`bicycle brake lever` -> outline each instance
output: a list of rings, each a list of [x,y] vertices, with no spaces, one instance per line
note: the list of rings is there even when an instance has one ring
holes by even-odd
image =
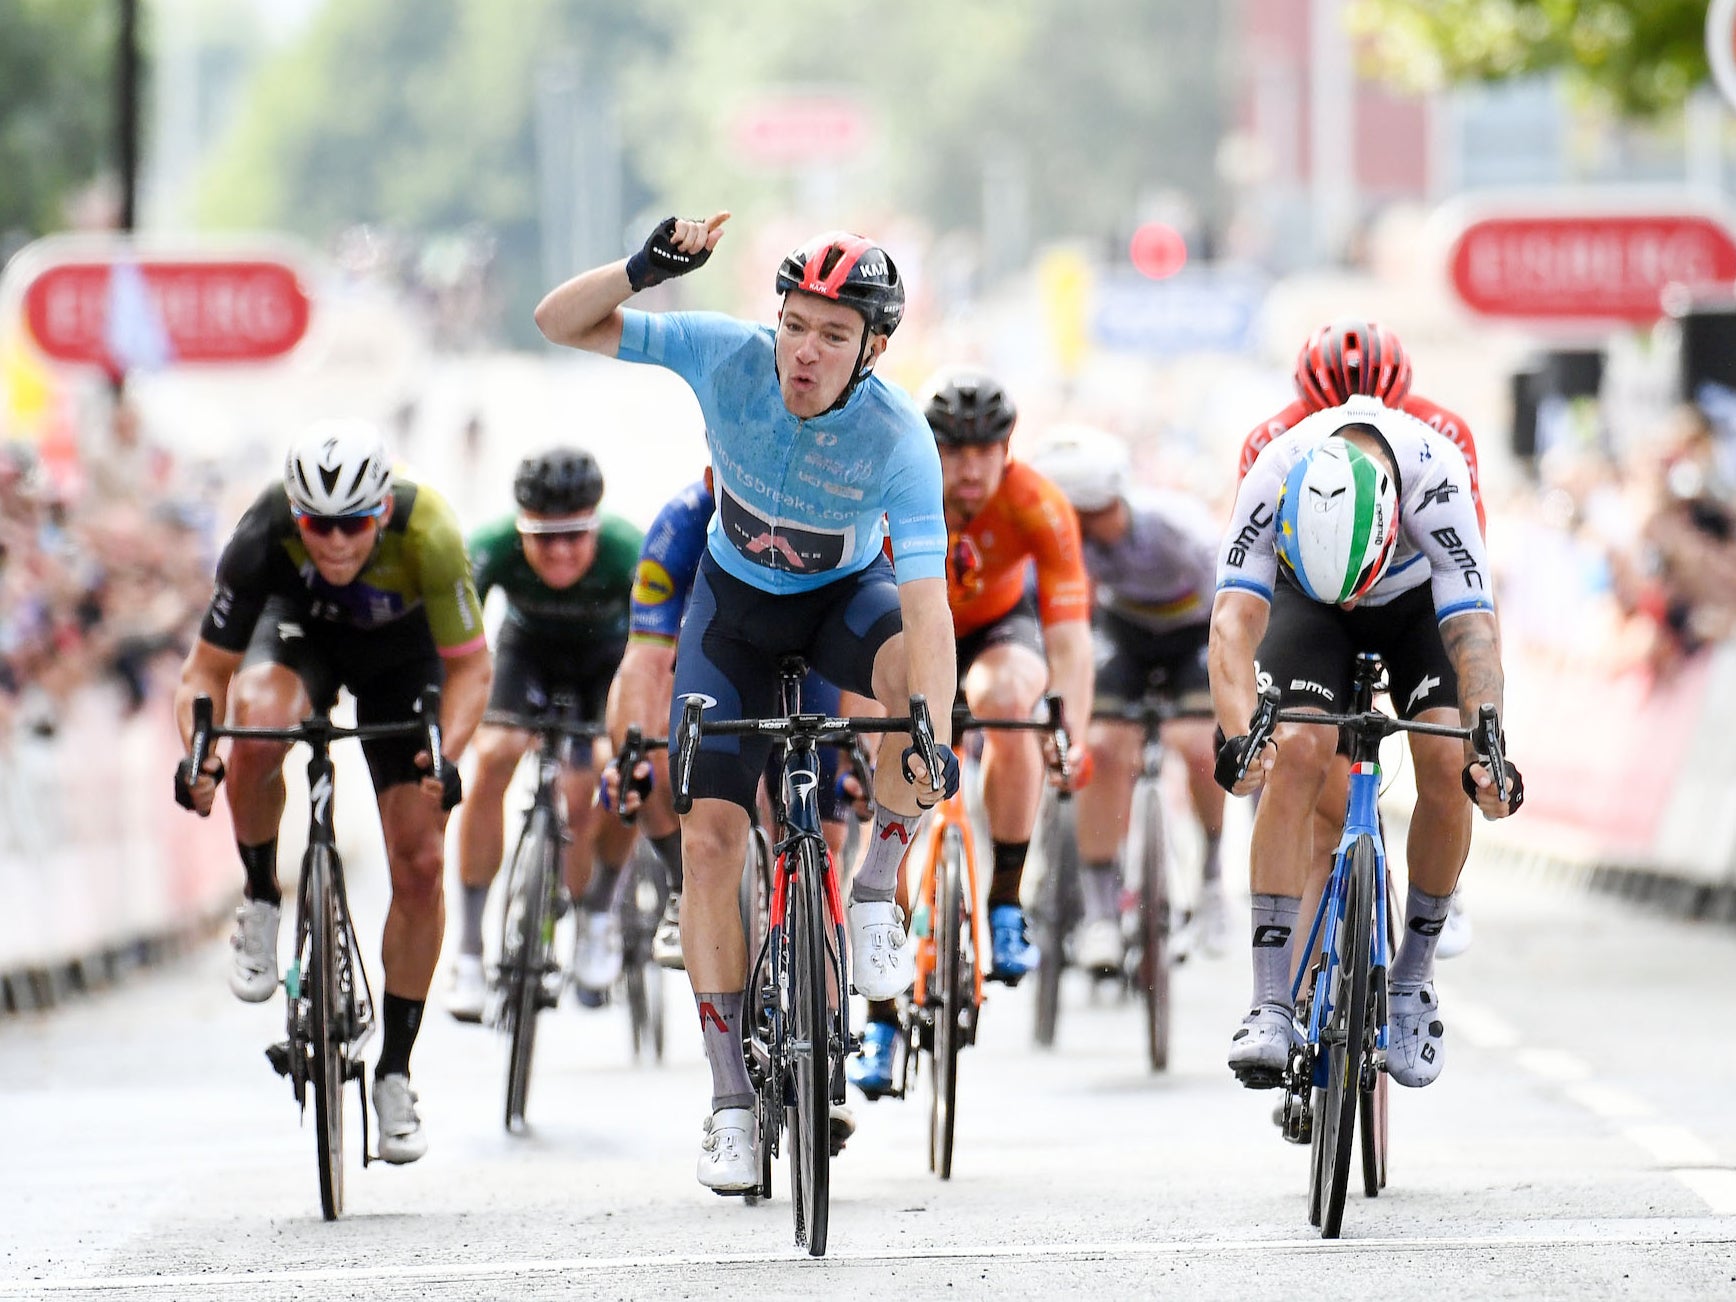
[[[1497,797],[1505,804],[1510,798],[1508,771],[1505,760],[1497,710],[1493,703],[1486,703],[1480,706],[1475,741],[1475,746],[1488,769],[1495,786]]]
[[[691,780],[701,738],[704,702],[694,694],[685,698],[678,732],[679,750],[674,763],[673,802],[676,813],[684,815],[690,812],[692,807]]]
[[[1238,761],[1236,779],[1238,784],[1246,775],[1247,771],[1275,730],[1277,712],[1281,695],[1277,687],[1269,687],[1262,693],[1254,715],[1251,720],[1247,742]]]
[[[429,685],[423,689],[418,699],[417,712],[423,721],[425,745],[430,756],[429,775],[436,781],[443,781],[445,766],[442,731],[440,723],[441,693],[439,686]]]

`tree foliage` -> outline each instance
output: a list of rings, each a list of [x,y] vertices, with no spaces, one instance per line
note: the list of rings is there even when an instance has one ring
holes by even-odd
[[[111,160],[113,109],[110,93],[117,25],[113,0],[0,0],[0,179],[0,234],[40,235],[65,226],[65,204],[80,189],[90,184]]]
[[[1689,93],[1709,76],[1704,43],[1707,0],[1351,0],[1352,27],[1367,41],[1365,67],[1385,79],[1408,89],[1430,89],[1460,81],[1496,81],[1530,74],[1561,71],[1580,92],[1613,105],[1624,115],[1647,119],[1680,107]]]

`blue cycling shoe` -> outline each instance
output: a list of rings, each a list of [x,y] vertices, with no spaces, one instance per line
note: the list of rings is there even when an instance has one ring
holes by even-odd
[[[846,1074],[849,1082],[855,1086],[871,1101],[892,1091],[893,1048],[898,1028],[893,1023],[870,1021],[864,1027],[862,1048],[860,1052],[846,1060]]]
[[[1026,916],[1020,906],[1003,904],[992,907],[989,912],[992,942],[992,964],[988,979],[1016,986],[1022,977],[1037,967],[1040,959],[1040,950],[1028,940]]]

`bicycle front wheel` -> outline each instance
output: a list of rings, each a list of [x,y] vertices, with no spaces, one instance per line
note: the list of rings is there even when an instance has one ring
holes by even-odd
[[[559,871],[560,838],[551,811],[545,808],[532,808],[514,856],[504,920],[501,965],[502,1004],[509,1036],[508,1065],[504,1123],[509,1131],[524,1124],[538,1013],[543,1002],[543,985],[552,949],[551,893]]]
[[[1078,911],[1079,867],[1072,802],[1045,793],[1046,814],[1041,823],[1044,869],[1034,908],[1039,959],[1034,1042],[1041,1047],[1053,1048],[1058,1026],[1061,978],[1065,967],[1064,944]]]
[[[1140,887],[1139,919],[1140,935],[1139,981],[1144,1003],[1149,1067],[1154,1073],[1167,1070],[1170,1046],[1171,902],[1162,823],[1161,796],[1155,781],[1142,778],[1135,788],[1130,826],[1138,831],[1137,859]]]
[[[1370,991],[1371,922],[1375,884],[1375,852],[1372,840],[1364,835],[1351,848],[1345,917],[1337,930],[1336,954],[1330,957],[1326,987],[1332,992],[1329,1016],[1323,1025],[1321,1046],[1326,1074],[1324,1085],[1315,1089],[1313,1130],[1315,1187],[1311,1192],[1311,1207],[1318,1211],[1322,1238],[1339,1238],[1349,1178],[1356,1117],[1359,1102]]]
[[[628,876],[621,908],[624,948],[624,977],[634,1058],[661,1062],[664,1051],[664,1012],[663,971],[651,955],[651,943],[668,892],[662,864],[642,841],[626,867]]]
[[[825,933],[828,923],[824,895],[825,853],[806,837],[791,851],[799,856],[799,868],[791,890],[786,924],[790,930],[789,1017],[794,1084],[788,1127],[795,1138],[791,1159],[792,1198],[797,1245],[816,1257],[824,1254],[828,1230],[829,1189],[831,1064],[827,979],[828,960]]]
[[[311,985],[310,1011],[311,1073],[315,1099],[316,1134],[322,1214],[326,1220],[335,1220],[341,1214],[343,1198],[343,1094],[346,1075],[345,1054],[348,1033],[341,1003],[338,951],[343,940],[336,896],[334,856],[329,846],[315,845],[308,850],[303,865],[302,903],[306,913],[309,954],[303,980]]]
[[[963,836],[955,826],[947,829],[941,846],[936,887],[936,953],[930,1000],[933,1018],[930,1138],[930,1167],[942,1180],[951,1178],[956,1116],[958,1059],[965,1038],[965,965],[963,949],[968,921],[964,884],[967,874]]]
[[[1373,1073],[1373,1088],[1364,1091],[1359,1108],[1359,1132],[1365,1197],[1376,1198],[1387,1182],[1388,1116],[1388,1076],[1383,1070]],[[1386,973],[1378,972],[1371,992],[1366,1042],[1371,1053],[1377,1044],[1379,1032],[1387,1020]],[[1400,905],[1394,901],[1391,872],[1389,866],[1385,873],[1387,954],[1389,963],[1397,948],[1396,919],[1402,915]]]

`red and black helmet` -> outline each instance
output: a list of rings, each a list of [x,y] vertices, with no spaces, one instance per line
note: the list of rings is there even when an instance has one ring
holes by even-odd
[[[1399,404],[1410,391],[1412,374],[1408,355],[1396,334],[1370,321],[1345,318],[1318,329],[1307,341],[1298,355],[1294,378],[1299,393],[1314,411],[1341,405],[1354,395],[1373,396],[1389,406]]]
[[[784,258],[776,276],[776,289],[780,296],[796,291],[827,298],[854,309],[864,317],[869,332],[890,335],[901,321],[905,301],[904,286],[894,263],[886,251],[862,236],[834,230],[812,238]]]

